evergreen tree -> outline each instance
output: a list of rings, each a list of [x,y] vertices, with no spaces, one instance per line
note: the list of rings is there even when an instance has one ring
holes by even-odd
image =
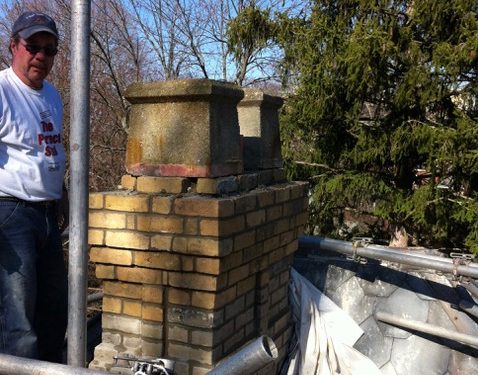
[[[301,19],[282,18],[278,40],[285,48],[284,72],[297,72],[299,82],[283,111],[282,122],[284,155],[292,178],[308,178],[311,182],[311,223],[317,235],[340,235],[346,209],[371,214],[379,219],[376,227],[387,231],[391,239],[399,233],[405,233],[416,245],[466,247],[478,253],[478,84],[477,79],[478,57],[478,6],[476,0],[409,0],[326,0],[312,2],[312,12]]]
[[[229,21],[227,31],[227,35],[228,51],[233,54],[237,72],[235,82],[241,86],[244,82],[248,70],[255,66],[254,64],[260,52],[268,47],[274,32],[274,25],[270,18],[270,14],[269,10],[261,10],[253,1],[252,4],[242,9],[235,18]]]

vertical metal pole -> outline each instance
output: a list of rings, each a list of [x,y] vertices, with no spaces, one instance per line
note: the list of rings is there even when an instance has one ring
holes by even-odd
[[[88,244],[88,199],[89,139],[89,124],[90,110],[89,105],[90,73],[90,46],[89,42],[90,30],[90,0],[71,0],[71,47],[70,134],[70,185],[69,270],[69,297],[67,361],[69,365],[80,367],[86,367],[86,307]]]

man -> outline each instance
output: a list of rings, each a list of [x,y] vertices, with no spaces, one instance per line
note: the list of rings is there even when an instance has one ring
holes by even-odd
[[[8,354],[57,362],[61,362],[63,345],[67,321],[67,280],[58,223],[59,202],[66,196],[63,187],[65,153],[62,144],[62,103],[58,91],[45,80],[53,65],[58,45],[58,33],[55,22],[48,15],[38,12],[25,12],[14,22],[9,46],[12,57],[11,67],[0,72],[0,352]]]

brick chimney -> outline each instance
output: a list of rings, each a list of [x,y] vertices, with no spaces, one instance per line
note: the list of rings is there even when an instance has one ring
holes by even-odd
[[[91,247],[90,258],[96,265],[96,276],[104,281],[102,342],[96,349],[90,367],[117,373],[129,373],[115,365],[113,355],[174,359],[178,375],[204,375],[221,360],[261,334],[270,335],[279,350],[279,360],[261,370],[260,374],[274,374],[284,358],[292,331],[288,299],[289,270],[307,215],[307,183],[287,182],[281,164],[277,114],[281,100],[258,92],[244,92],[236,86],[205,80],[187,80],[133,85],[126,92],[131,105],[126,165],[128,174],[122,177],[120,190],[90,194],[89,241]],[[242,151],[255,155],[243,157]]]

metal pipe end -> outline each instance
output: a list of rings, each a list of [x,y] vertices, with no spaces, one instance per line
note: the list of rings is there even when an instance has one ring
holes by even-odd
[[[267,355],[268,355],[274,360],[278,358],[278,350],[273,340],[269,337],[264,335],[263,337],[262,335],[262,344]]]

